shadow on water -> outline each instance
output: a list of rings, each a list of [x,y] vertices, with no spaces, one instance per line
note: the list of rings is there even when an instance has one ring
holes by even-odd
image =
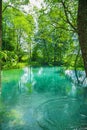
[[[87,129],[87,89],[82,87],[77,86],[67,78],[66,74],[64,72],[63,68],[55,67],[47,67],[43,68],[43,67],[38,68],[34,68],[30,67],[32,68],[25,68],[21,70],[13,70],[3,71],[2,74],[2,91],[0,106],[0,130],[52,130],[83,130]]]

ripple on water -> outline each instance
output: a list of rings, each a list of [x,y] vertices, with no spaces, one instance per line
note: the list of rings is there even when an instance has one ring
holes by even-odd
[[[39,126],[44,130],[82,130],[86,128],[87,128],[87,120],[83,120],[81,117],[81,114],[79,113],[80,107],[80,102],[76,99],[74,98],[70,98],[70,99],[66,97],[62,98],[56,98],[50,99],[41,104],[36,108],[35,113],[36,119]]]

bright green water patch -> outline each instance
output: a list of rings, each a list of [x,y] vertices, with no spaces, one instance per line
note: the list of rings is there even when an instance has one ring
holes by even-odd
[[[42,67],[38,68],[27,68],[21,69],[7,70],[2,72],[2,94],[0,100],[0,130],[85,130],[87,127],[87,96],[86,92],[87,92],[86,88],[79,88],[74,84],[66,77],[64,73],[63,68],[55,67]]]

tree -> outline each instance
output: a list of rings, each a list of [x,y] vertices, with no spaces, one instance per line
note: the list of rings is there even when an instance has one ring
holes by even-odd
[[[46,6],[48,7],[46,7],[41,9],[38,14],[38,28],[36,44],[37,43],[39,44],[35,46],[39,46],[37,50],[38,51],[40,49],[43,59],[43,61],[49,64],[51,63],[53,65],[61,65],[65,62],[67,62],[66,64],[70,62],[71,60],[71,55],[69,54],[67,54],[68,50],[72,52],[72,56],[73,54],[73,50],[74,52],[77,48],[75,44],[74,46],[74,41],[73,39],[74,33],[76,29],[76,24],[75,20],[76,18],[74,10],[72,16],[70,12],[68,14],[68,10],[69,11],[67,7],[71,8],[70,2],[68,0],[68,3],[64,2],[66,3],[55,1],[58,3],[53,2]],[[69,57],[70,59],[70,61],[68,62],[67,57]],[[74,56],[72,57],[75,57],[75,53]],[[73,49],[72,47],[73,45]],[[73,6],[73,3],[72,4]]]
[[[1,51],[2,39],[2,0],[0,0],[0,53]],[[1,57],[0,59],[0,91],[1,89]]]
[[[0,48],[1,50],[2,38],[2,0],[0,0]]]
[[[2,47],[3,55],[4,53],[2,60],[2,68],[10,68],[11,66],[14,67],[18,67],[16,66],[18,63],[20,64],[23,63],[25,64],[25,60],[27,64],[28,56],[28,47],[29,45],[32,41],[32,39],[34,31],[34,20],[31,14],[29,14],[25,13],[21,7],[21,5],[22,4],[24,4],[19,2],[20,6],[18,9],[18,7],[19,5],[16,5],[17,3],[13,1],[10,2],[13,2],[13,4],[9,3],[10,1],[10,0],[6,1],[8,2],[3,2],[3,15],[2,19],[3,19],[2,23],[3,27],[2,36],[2,43],[3,41]],[[22,2],[29,2],[25,0],[23,1]],[[23,59],[21,58],[24,57]],[[20,63],[18,62],[22,62]]]
[[[77,18],[78,30],[79,42],[81,49],[82,55],[84,63],[85,73],[86,71],[86,78],[87,76],[87,0],[79,0],[78,3],[78,20]]]

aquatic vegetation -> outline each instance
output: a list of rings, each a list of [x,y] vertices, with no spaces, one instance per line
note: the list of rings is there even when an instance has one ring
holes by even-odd
[[[2,107],[1,116],[3,118],[0,118],[1,122],[1,126],[2,130],[11,130],[9,129],[16,130],[45,130],[61,130],[61,129],[65,130],[65,129],[69,130],[78,129],[76,130],[85,129],[87,126],[87,97],[86,88],[82,86],[82,87],[77,86],[77,84],[69,77],[64,69],[59,67],[44,67],[36,68],[30,67],[32,68],[27,68],[16,70],[18,71],[9,70],[2,73],[2,94],[1,96],[2,100],[1,109]],[[6,80],[4,80],[4,76],[6,78],[7,76],[9,83],[6,84]],[[69,73],[71,77],[72,75],[74,80],[75,77],[71,74],[72,72],[70,71],[70,74],[68,70],[68,74]],[[16,77],[16,73],[18,78],[13,79]],[[12,71],[14,76],[13,78],[12,76]],[[6,109],[3,109],[3,105],[4,107]]]

